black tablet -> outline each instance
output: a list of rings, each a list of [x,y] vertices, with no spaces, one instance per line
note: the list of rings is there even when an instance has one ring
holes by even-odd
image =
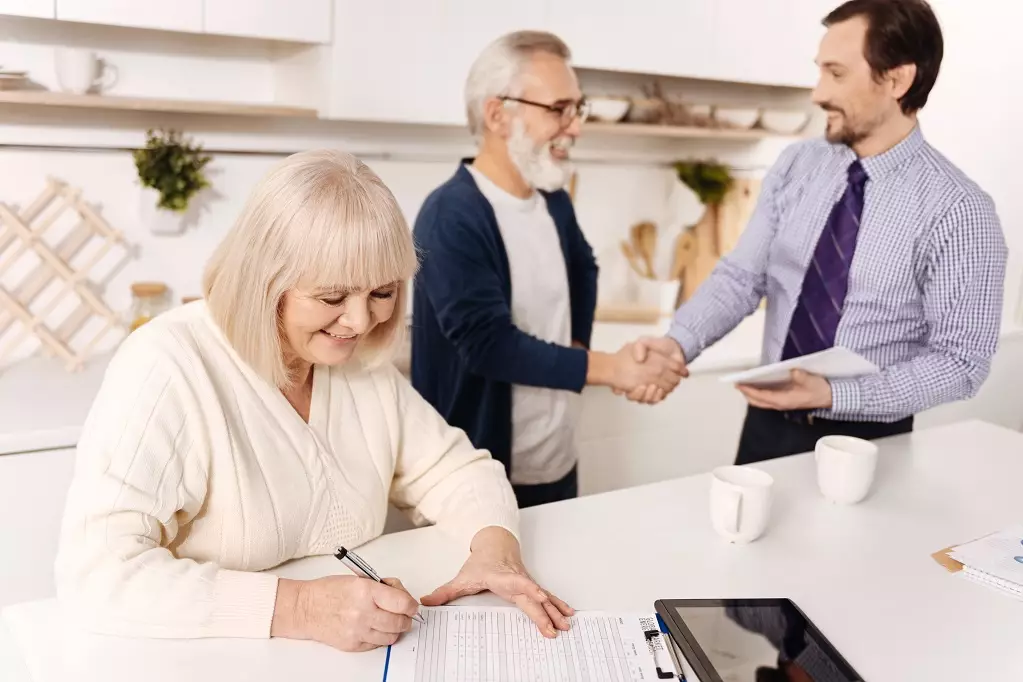
[[[789,599],[681,599],[655,601],[656,611],[666,625],[673,641],[697,678],[686,682],[863,682],[861,678],[798,607]]]

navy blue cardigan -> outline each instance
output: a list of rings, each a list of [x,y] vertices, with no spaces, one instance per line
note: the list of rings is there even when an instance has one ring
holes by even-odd
[[[544,342],[518,329],[512,321],[510,273],[506,251],[492,207],[463,164],[454,176],[429,195],[415,220],[414,235],[421,257],[421,266],[414,283],[411,370],[413,386],[439,411],[449,424],[465,430],[475,447],[489,450],[493,457],[509,468],[512,446],[511,385],[519,384],[580,392],[584,386],[588,363],[587,351]],[[569,196],[563,191],[542,194],[558,231],[569,279],[572,339],[589,348],[597,295],[597,265],[591,248],[579,228]]]

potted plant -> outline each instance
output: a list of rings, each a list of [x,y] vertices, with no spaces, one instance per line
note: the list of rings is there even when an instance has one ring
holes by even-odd
[[[164,234],[175,234],[180,232],[184,223],[184,214],[195,194],[211,185],[203,171],[212,158],[204,154],[201,147],[174,130],[154,132],[150,129],[147,133],[146,147],[133,151],[133,157],[143,191],[141,208],[144,220],[154,232]]]

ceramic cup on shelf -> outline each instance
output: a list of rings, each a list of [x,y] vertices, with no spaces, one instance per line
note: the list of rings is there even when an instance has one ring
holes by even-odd
[[[116,83],[118,75],[116,67],[97,57],[96,53],[87,49],[62,47],[55,50],[55,62],[57,81],[62,91],[77,94],[84,94],[92,90],[98,90],[109,89]]]
[[[729,542],[737,544],[749,543],[761,536],[767,528],[770,515],[773,478],[764,471],[746,466],[722,466],[713,470],[710,494],[710,510],[712,525],[715,531]]]
[[[874,478],[878,455],[878,445],[862,439],[846,436],[826,436],[818,441],[815,448],[818,484],[823,496],[831,502],[839,504],[856,504],[867,496]]]

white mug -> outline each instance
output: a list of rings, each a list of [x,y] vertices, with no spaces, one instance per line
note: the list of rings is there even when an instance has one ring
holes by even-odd
[[[55,55],[55,62],[57,79],[61,89],[66,92],[78,94],[85,94],[94,88],[105,89],[112,87],[116,82],[118,74],[116,67],[97,57],[95,53],[87,49],[71,48],[57,48]]]
[[[748,543],[760,537],[766,529],[770,513],[773,478],[761,470],[744,466],[724,466],[713,470],[710,494],[710,509],[712,525],[717,533],[732,543]]]
[[[862,439],[846,436],[826,436],[817,442],[815,450],[818,484],[823,496],[834,503],[845,504],[855,504],[865,498],[869,491],[874,478],[879,448],[873,443]]]

